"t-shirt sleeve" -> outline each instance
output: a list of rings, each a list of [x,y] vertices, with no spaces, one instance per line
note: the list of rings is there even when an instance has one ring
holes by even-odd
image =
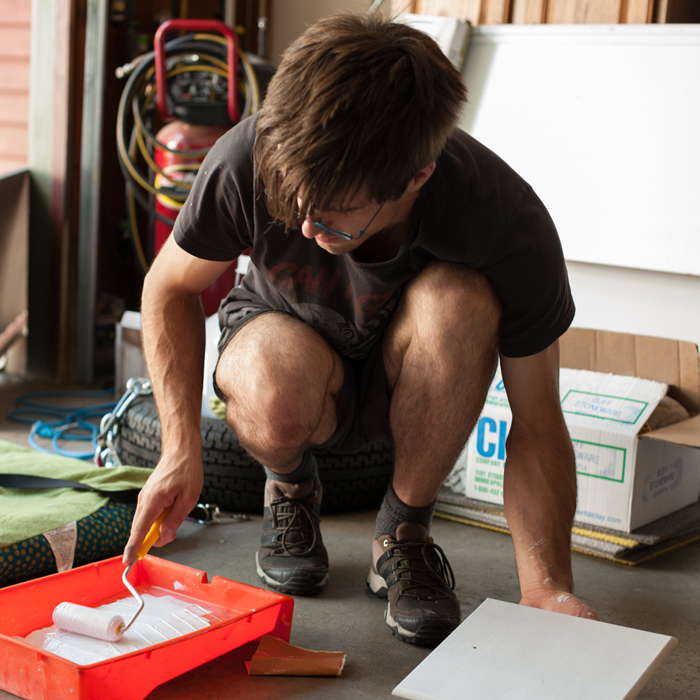
[[[249,124],[242,122],[221,137],[210,150],[200,167],[189,195],[177,217],[173,232],[175,240],[182,249],[194,256],[205,260],[220,261],[234,260],[251,244],[251,235],[255,213],[255,193],[252,148],[253,135]]]
[[[549,213],[531,188],[526,186],[520,199],[495,242],[488,264],[481,270],[494,286],[502,303],[503,313],[499,351],[507,357],[523,357],[539,353],[557,340],[572,323],[575,311],[562,249],[558,234]]]

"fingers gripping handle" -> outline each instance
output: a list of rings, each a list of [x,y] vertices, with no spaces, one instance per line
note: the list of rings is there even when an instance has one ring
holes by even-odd
[[[143,541],[137,553],[136,558],[141,559],[146,555],[153,545],[160,538],[160,526],[170,511],[171,507],[167,507],[163,512],[155,521]]]

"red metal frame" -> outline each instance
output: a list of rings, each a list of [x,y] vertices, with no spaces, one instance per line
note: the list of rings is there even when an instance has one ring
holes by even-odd
[[[200,20],[174,19],[162,23],[156,32],[154,41],[157,95],[157,108],[162,119],[168,123],[176,118],[167,112],[166,96],[165,39],[168,32],[177,30],[197,32],[218,32],[224,35],[227,40],[227,62],[229,70],[228,81],[228,107],[229,117],[233,123],[237,123],[239,118],[237,81],[238,61],[238,40],[233,31],[225,24],[216,20]]]

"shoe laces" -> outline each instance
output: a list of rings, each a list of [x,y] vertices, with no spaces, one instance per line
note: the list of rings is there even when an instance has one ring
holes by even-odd
[[[395,578],[403,584],[399,589],[399,595],[406,595],[420,599],[440,599],[452,597],[444,589],[453,591],[455,586],[455,577],[451,566],[442,548],[429,540],[409,542],[399,542],[390,547],[391,555],[399,560],[394,568]]]
[[[312,553],[317,543],[317,530],[314,524],[315,515],[308,506],[301,501],[286,496],[282,496],[270,502],[270,508],[274,524],[279,533],[278,542],[280,546],[275,550],[275,554],[287,556],[305,556]],[[286,541],[291,535],[295,535],[295,541]],[[306,546],[306,549],[298,550]]]

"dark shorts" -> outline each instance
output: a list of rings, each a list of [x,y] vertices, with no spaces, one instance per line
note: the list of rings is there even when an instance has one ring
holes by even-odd
[[[389,422],[389,398],[383,361],[381,343],[377,343],[367,356],[361,359],[340,358],[344,366],[344,381],[337,403],[337,427],[330,439],[314,449],[351,453],[356,452],[372,442],[392,440]],[[225,300],[219,311],[219,320],[222,330],[218,346],[219,356],[239,330],[248,323],[263,314],[275,311],[259,298],[249,295],[246,299]],[[226,400],[216,383],[215,370],[213,380],[214,390],[222,401]]]

